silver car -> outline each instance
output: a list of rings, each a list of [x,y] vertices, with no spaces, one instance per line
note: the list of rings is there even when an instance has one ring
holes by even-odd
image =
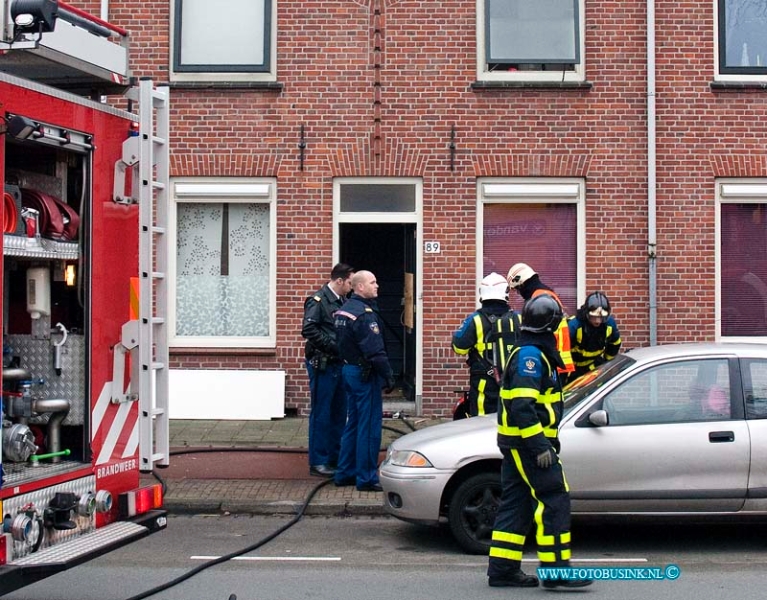
[[[660,346],[631,350],[565,387],[565,413],[560,427],[561,457],[570,488],[573,515],[604,515],[712,517],[767,515],[767,345],[710,343]],[[496,415],[489,415],[433,426],[403,436],[391,444],[379,473],[388,512],[401,519],[415,523],[436,525],[446,522],[460,546],[469,553],[486,554],[500,497],[500,453],[496,445]]]

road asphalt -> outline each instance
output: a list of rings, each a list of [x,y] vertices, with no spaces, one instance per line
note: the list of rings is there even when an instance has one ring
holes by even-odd
[[[308,418],[289,417],[267,421],[230,421],[170,420],[170,466],[142,475],[142,484],[160,480],[165,484],[164,505],[171,514],[278,514],[295,515],[303,509],[303,514],[333,516],[366,515],[385,515],[382,492],[361,492],[352,487],[336,487],[332,481],[310,475],[307,457]],[[407,417],[403,419],[384,419],[382,434],[382,459],[386,447],[392,440],[413,430],[441,423],[445,419],[426,417]]]

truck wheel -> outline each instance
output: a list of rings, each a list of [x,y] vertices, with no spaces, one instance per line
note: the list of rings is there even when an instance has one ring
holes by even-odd
[[[465,552],[472,554],[488,554],[491,543],[491,539],[496,513],[500,503],[501,491],[500,471],[496,473],[479,473],[468,478],[456,489],[449,503],[448,522],[452,535]]]

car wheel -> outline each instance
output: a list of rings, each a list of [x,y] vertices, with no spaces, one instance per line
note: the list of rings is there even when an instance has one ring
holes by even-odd
[[[500,503],[501,491],[500,473],[479,473],[468,478],[456,489],[449,504],[448,521],[451,532],[457,542],[468,554],[487,554],[489,550],[496,512]]]

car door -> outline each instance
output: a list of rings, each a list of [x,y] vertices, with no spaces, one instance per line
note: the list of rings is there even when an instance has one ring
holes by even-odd
[[[741,360],[745,398],[745,411],[751,439],[751,467],[749,475],[749,501],[757,502],[763,506],[767,497],[767,360],[763,359],[750,358]]]
[[[748,483],[750,448],[749,433],[744,419],[736,360],[726,358],[677,360],[646,368],[630,376],[618,385],[604,391],[561,428],[563,465],[570,485],[574,511],[623,512],[686,512],[737,511],[743,506]],[[600,427],[590,425],[586,416],[597,409],[605,409],[610,424]],[[739,385],[731,385],[734,378]]]

